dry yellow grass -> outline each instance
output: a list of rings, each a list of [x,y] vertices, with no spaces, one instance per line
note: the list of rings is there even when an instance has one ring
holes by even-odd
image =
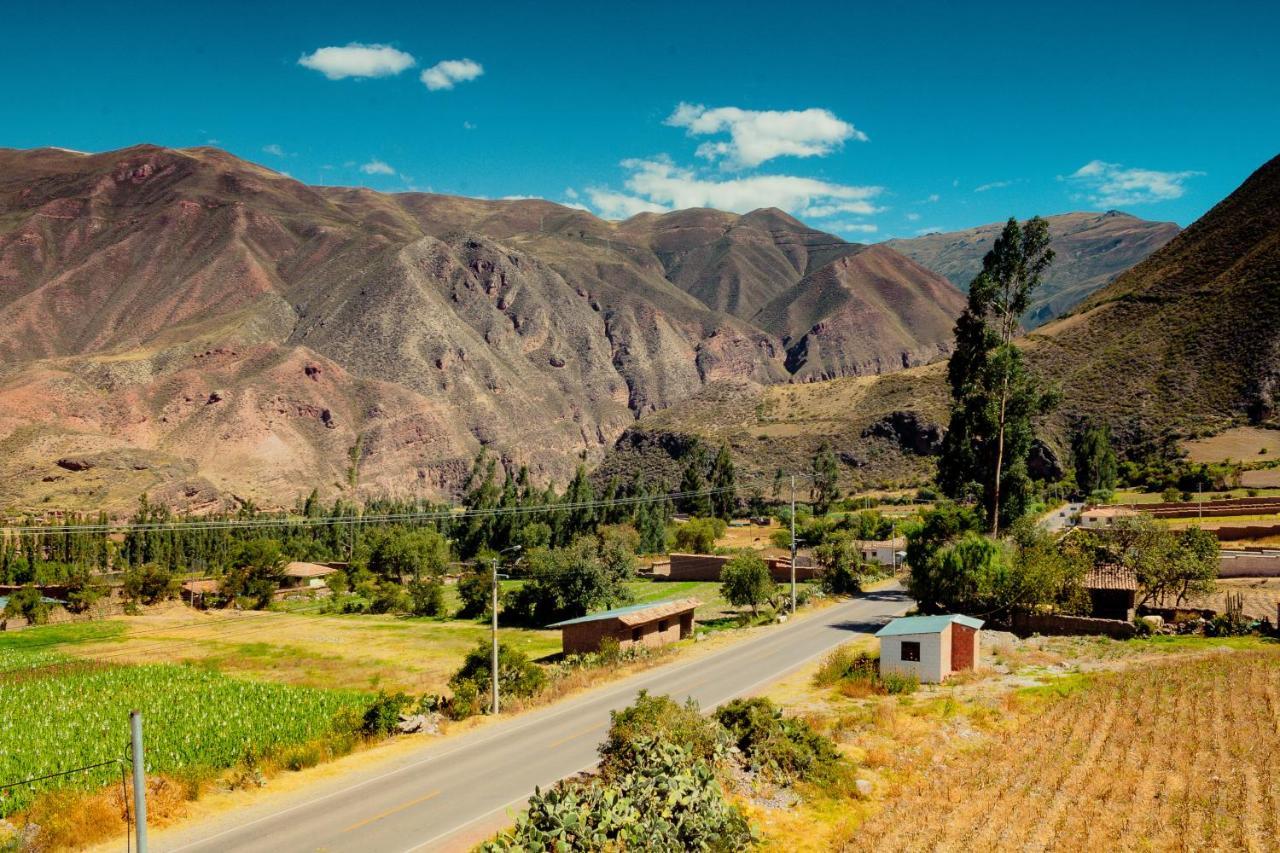
[[[1187,451],[1189,460],[1196,463],[1212,463],[1230,460],[1252,462],[1276,457],[1280,452],[1280,431],[1250,427],[1240,427],[1226,430],[1215,436],[1183,442],[1183,448]]]
[[[1066,697],[1032,701],[1032,706],[1015,712],[1016,724],[977,741],[974,748],[951,753],[948,764],[913,773],[903,789],[862,825],[847,832],[841,847],[852,850],[1129,850],[1170,849],[1275,850],[1280,833],[1280,650],[1266,648],[1250,651],[1222,652],[1099,674]]]

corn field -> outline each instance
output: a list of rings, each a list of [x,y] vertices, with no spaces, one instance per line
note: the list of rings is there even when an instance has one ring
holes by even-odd
[[[114,666],[74,661],[48,666],[59,659],[55,654],[0,650],[0,679],[0,785],[127,756],[129,710],[142,711],[148,773],[163,773],[192,768],[228,768],[251,752],[258,754],[321,737],[332,729],[335,716],[345,709],[363,709],[369,699],[359,692],[313,689],[234,679],[205,668],[175,665]],[[24,809],[40,791],[63,787],[91,789],[120,782],[120,769],[110,766],[30,785],[19,786],[0,793],[0,817]],[[26,664],[47,665],[37,669],[20,669]]]
[[[1051,703],[1015,729],[962,756],[947,768],[921,768],[914,781],[849,837],[846,849],[943,850],[1280,850],[1280,653],[1266,651],[1224,653],[1106,674],[1069,696]]]

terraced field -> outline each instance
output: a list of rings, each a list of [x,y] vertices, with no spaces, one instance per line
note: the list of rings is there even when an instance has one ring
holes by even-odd
[[[948,767],[922,773],[849,837],[846,849],[941,850],[1137,850],[1166,849],[1276,850],[1280,831],[1280,650],[1268,649],[1208,655],[1095,675],[1064,698],[1047,701],[1033,717],[963,753]]]

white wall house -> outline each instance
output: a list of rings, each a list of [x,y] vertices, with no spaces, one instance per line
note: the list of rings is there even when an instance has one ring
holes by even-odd
[[[861,556],[864,561],[876,562],[886,566],[901,564],[902,560],[899,555],[905,548],[906,543],[904,538],[899,537],[891,540],[862,540],[857,543]]]
[[[974,668],[980,656],[980,629],[983,624],[981,620],[957,614],[929,616],[905,617],[893,620],[875,635],[880,641],[880,672],[882,676],[891,673],[907,676],[914,676],[922,683],[940,683],[955,671]]]

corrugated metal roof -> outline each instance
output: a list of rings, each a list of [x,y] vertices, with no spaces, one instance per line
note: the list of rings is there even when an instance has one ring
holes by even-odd
[[[322,577],[336,572],[337,570],[326,565],[300,561],[294,561],[287,564],[284,571],[285,576],[300,578]]]
[[[929,616],[901,617],[893,620],[877,632],[874,636],[881,637],[915,634],[925,634],[940,633],[953,622],[975,629],[980,629],[985,622],[974,618],[958,614],[944,614]]]
[[[616,618],[628,625],[639,624],[694,609],[702,603],[694,597],[646,603],[617,608],[555,623],[547,627],[556,628],[589,622]]]

